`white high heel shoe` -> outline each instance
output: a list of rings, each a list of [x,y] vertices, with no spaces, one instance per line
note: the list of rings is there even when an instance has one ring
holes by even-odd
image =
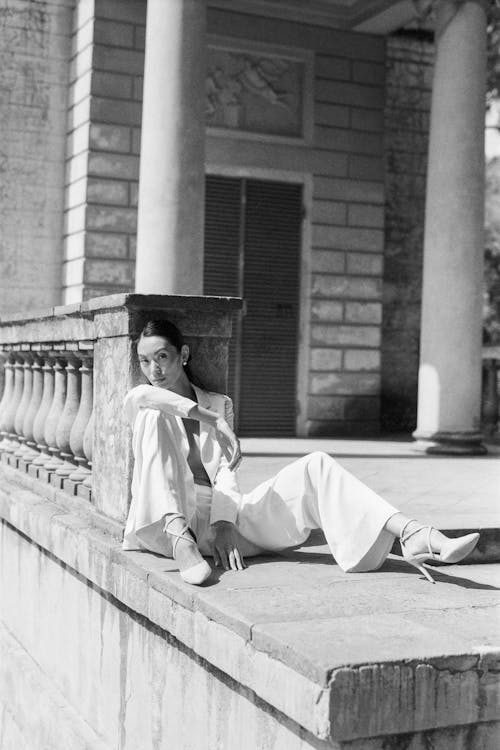
[[[196,542],[192,536],[189,528],[182,514],[169,514],[164,526],[163,531],[174,538],[173,543],[173,549],[172,553],[175,560],[175,555],[176,547],[180,539],[187,541],[196,547]],[[194,585],[199,585],[208,579],[212,571],[208,563],[203,558],[200,562],[183,570],[179,569],[180,574],[183,580],[188,583]],[[183,519],[184,525],[180,532],[175,532],[169,529],[169,525],[177,518]]]
[[[411,519],[404,526],[401,532],[400,541],[402,553],[405,560],[411,565],[417,568],[426,578],[430,583],[435,583],[428,569],[424,566],[424,562],[430,559],[450,564],[456,563],[462,560],[469,555],[475,547],[479,539],[479,533],[473,533],[456,538],[446,538],[446,542],[442,546],[441,553],[435,553],[432,548],[431,541],[431,535],[433,527],[420,525],[412,531],[405,534],[406,527],[411,523],[416,523]],[[406,544],[410,538],[423,529],[427,529],[427,543],[428,551],[423,553],[413,554],[407,549]]]

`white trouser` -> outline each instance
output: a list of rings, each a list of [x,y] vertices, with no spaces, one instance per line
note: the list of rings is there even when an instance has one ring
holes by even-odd
[[[387,520],[398,511],[325,453],[314,452],[295,461],[242,497],[236,525],[239,535],[239,549],[245,557],[268,551],[276,551],[300,545],[307,539],[312,529],[322,529],[335,560],[344,571],[366,571],[376,569],[383,563],[391,548],[395,536],[384,529]],[[163,532],[165,514],[175,512],[191,517],[182,506],[183,492],[169,486],[174,480],[170,477],[182,476],[185,467],[171,465],[185,460],[175,446],[162,446],[161,452],[151,441],[143,441],[140,451],[136,451],[136,472],[140,473],[143,487],[145,471],[150,479],[146,484],[152,491],[139,501],[148,504],[147,508],[137,507],[137,499],[133,501],[127,525],[124,549],[142,548],[172,557],[171,538]],[[210,513],[211,488],[196,485],[196,511],[190,522],[202,554],[212,555],[213,530],[209,523]],[[168,454],[168,472],[164,458]]]

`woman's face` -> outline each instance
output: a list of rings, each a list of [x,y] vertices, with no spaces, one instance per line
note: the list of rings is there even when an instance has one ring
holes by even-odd
[[[180,352],[165,338],[158,336],[140,337],[137,349],[141,370],[152,385],[168,389],[172,389],[181,377],[185,377],[184,373],[183,362],[187,361],[189,354],[189,348],[184,344]]]

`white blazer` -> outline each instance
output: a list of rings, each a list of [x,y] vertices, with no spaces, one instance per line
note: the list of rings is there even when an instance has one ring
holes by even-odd
[[[189,413],[197,404],[192,400],[165,389],[143,384],[135,387],[126,394],[124,405],[129,423],[134,428],[139,410],[146,408],[159,410],[170,427],[169,433],[179,445],[174,446],[180,459],[175,478],[170,463],[165,467],[165,471],[172,471],[172,475],[166,477],[167,482],[184,483],[182,494],[186,493],[184,502],[192,514],[195,508],[195,487],[192,473],[187,461],[189,450],[188,440],[182,419],[189,418]],[[200,422],[200,448],[201,460],[212,484],[212,499],[210,523],[222,520],[236,522],[242,499],[236,472],[229,469],[227,461],[216,438],[214,429],[206,423]],[[233,404],[228,396],[212,392],[193,386],[196,394],[198,405],[223,416],[233,429],[234,420]]]

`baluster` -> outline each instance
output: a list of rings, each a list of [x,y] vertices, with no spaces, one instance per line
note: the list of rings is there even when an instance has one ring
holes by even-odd
[[[25,460],[30,461],[37,457],[38,453],[34,439],[33,431],[35,418],[41,403],[43,392],[43,374],[42,369],[43,359],[38,355],[34,355],[32,369],[32,389],[31,398],[23,423],[22,429],[25,441],[25,451],[23,457]]]
[[[92,353],[86,354],[82,354],[82,365],[80,369],[81,377],[81,392],[80,403],[77,415],[70,434],[70,446],[78,467],[69,474],[69,479],[77,482],[81,482],[89,476],[91,472],[86,466],[87,462],[84,446],[85,434],[92,412],[93,406],[93,362]]]
[[[2,399],[0,403],[0,434],[2,438],[0,445],[0,451],[7,450],[10,443],[7,437],[10,431],[8,423],[8,413],[11,406],[14,390],[14,359],[9,352],[4,364],[4,387]]]
[[[60,452],[59,455],[63,462],[56,468],[56,475],[63,477],[68,477],[75,469],[74,458],[70,444],[70,437],[72,428],[78,413],[80,401],[80,376],[79,369],[80,361],[72,354],[68,354],[68,359],[66,367],[67,387],[66,398],[64,408],[57,426],[56,435],[56,442]]]
[[[93,435],[94,417],[94,406],[93,406],[91,415],[85,431],[84,440],[84,454],[91,472],[92,470]],[[92,473],[89,474],[84,480],[82,484],[92,490]]]
[[[24,372],[22,397],[17,409],[15,417],[15,431],[18,437],[19,445],[18,449],[14,453],[14,457],[23,457],[26,451],[26,439],[23,430],[24,420],[31,400],[33,381],[33,356],[29,353],[24,354],[24,363],[23,368]]]
[[[33,429],[33,439],[36,447],[40,452],[37,458],[32,463],[37,466],[42,466],[48,462],[51,458],[48,445],[45,441],[45,435],[46,425],[54,397],[54,365],[50,359],[51,354],[46,351],[44,364],[42,368],[43,378],[43,394],[39,408],[34,420]]]
[[[10,406],[7,411],[6,422],[6,430],[8,433],[8,445],[3,448],[6,452],[14,453],[19,447],[18,435],[15,430],[15,422],[17,410],[21,401],[23,393],[24,373],[24,355],[16,352],[14,364],[14,386],[12,398]]]
[[[54,471],[63,463],[59,456],[59,450],[57,446],[56,437],[57,426],[62,414],[65,405],[67,385],[66,378],[65,360],[61,356],[57,356],[54,365],[54,394],[52,402],[45,426],[44,439],[50,454],[50,460],[44,464],[44,468],[48,471]]]

